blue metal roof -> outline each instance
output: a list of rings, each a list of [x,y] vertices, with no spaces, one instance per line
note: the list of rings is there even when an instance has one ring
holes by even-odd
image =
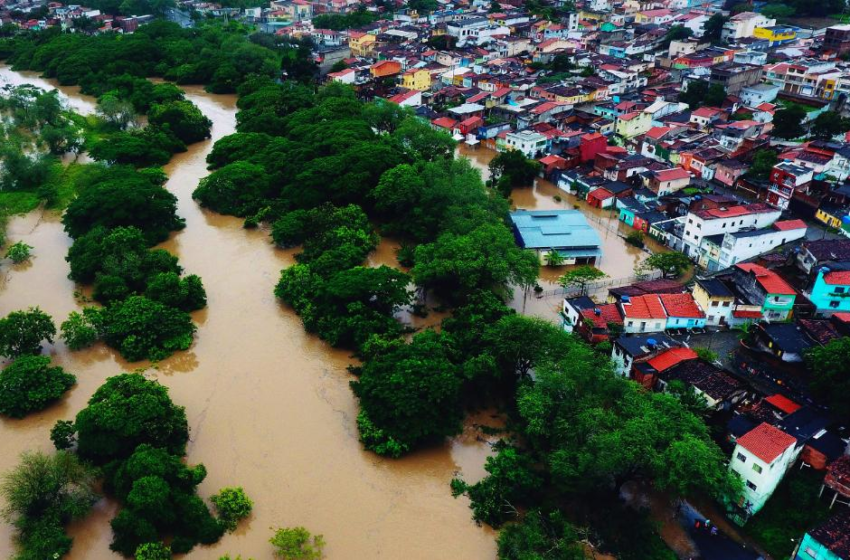
[[[522,247],[536,249],[543,249],[552,248],[562,250],[588,249],[598,251],[602,244],[600,236],[587,222],[583,214],[577,210],[561,210],[541,211],[517,210],[510,214],[518,240]]]

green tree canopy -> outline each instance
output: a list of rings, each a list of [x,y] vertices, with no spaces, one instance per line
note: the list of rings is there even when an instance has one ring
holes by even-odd
[[[436,440],[457,433],[460,429],[461,412],[460,401],[461,380],[456,367],[449,361],[446,347],[441,336],[434,331],[426,331],[415,336],[410,344],[396,342],[373,350],[359,372],[360,378],[351,385],[360,402],[361,410],[358,420],[361,440],[367,448],[381,454],[396,457],[423,442]]]
[[[176,455],[183,455],[188,438],[188,425],[184,408],[174,404],[169,397],[167,388],[154,381],[149,381],[139,374],[123,374],[109,378],[88,401],[88,405],[77,414],[75,425],[78,435],[78,454],[83,458],[99,464],[127,458],[143,443],[163,448]]]
[[[794,104],[786,108],[776,111],[772,122],[774,126],[772,133],[781,138],[788,140],[803,136],[806,132],[803,123],[806,117],[806,112],[804,108],[796,104]]]
[[[850,418],[850,377],[847,373],[848,364],[850,364],[850,338],[842,337],[830,341],[827,345],[813,347],[804,357],[809,370],[811,390],[828,405],[835,416],[844,419]]]
[[[680,276],[686,272],[690,267],[691,263],[687,256],[682,253],[671,251],[672,252],[656,253],[645,260],[641,265],[642,268],[659,270],[662,274],[664,278],[675,278]]]
[[[41,350],[41,343],[46,340],[49,344],[53,342],[53,337],[56,333],[56,328],[51,317],[36,307],[23,311],[15,311],[0,320],[0,355],[13,358],[29,354],[38,354]]]
[[[0,414],[20,419],[31,412],[42,410],[58,399],[75,384],[76,378],[72,375],[67,373],[60,367],[51,367],[49,358],[45,356],[24,356],[19,358],[0,372]]]

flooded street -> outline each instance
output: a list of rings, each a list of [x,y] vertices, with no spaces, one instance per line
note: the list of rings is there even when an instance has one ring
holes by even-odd
[[[266,231],[242,229],[242,220],[202,211],[190,197],[200,178],[207,174],[205,159],[215,140],[234,131],[236,96],[206,94],[201,88],[186,87],[187,95],[213,122],[213,140],[191,146],[188,152],[178,155],[165,167],[170,179],[165,186],[179,198],[178,211],[187,225],[162,246],[178,254],[186,272],[201,275],[208,295],[208,308],[193,314],[198,327],[195,344],[146,372],[168,387],[175,402],[186,407],[191,430],[188,462],[205,464],[209,474],[199,491],[205,498],[225,486],[243,486],[256,505],[252,517],[213,547],[198,547],[187,557],[214,560],[227,553],[260,560],[271,557],[271,527],[302,525],[325,536],[327,559],[477,560],[495,558],[494,532],[474,525],[466,498],[451,498],[449,480],[459,472],[472,482],[483,475],[483,463],[490,447],[471,428],[445,445],[394,462],[361,450],[355,423],[357,404],[348,386],[350,356],[305,333],[298,316],[278,303],[271,292],[282,268],[293,264],[293,252],[274,249]],[[70,244],[57,215],[34,213],[10,220],[9,242],[23,240],[34,247],[31,264],[0,269],[0,314],[38,305],[59,323],[79,307],[64,258]],[[50,450],[49,430],[56,420],[72,418],[107,377],[149,364],[127,364],[103,345],[72,354],[59,341],[45,350],[55,362],[78,376],[78,384],[61,403],[21,421],[0,419],[0,472],[13,468],[22,450]],[[103,501],[90,516],[70,529],[75,541],[70,560],[119,558],[108,551],[114,505]],[[0,84],[28,82],[51,88],[47,81],[0,67]],[[76,88],[62,88],[77,111],[92,112],[94,100],[79,96]],[[8,558],[13,550],[9,525],[0,524],[0,557]],[[396,246],[386,243],[371,262],[390,262]]]

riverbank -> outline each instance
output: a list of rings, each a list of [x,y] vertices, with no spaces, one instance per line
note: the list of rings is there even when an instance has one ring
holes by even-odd
[[[474,525],[466,498],[452,499],[447,484],[459,472],[468,480],[480,479],[489,446],[475,435],[473,418],[464,433],[442,446],[419,452],[400,460],[385,460],[361,449],[355,423],[357,404],[348,386],[350,356],[305,333],[297,316],[275,300],[272,290],[281,269],[292,264],[294,251],[276,250],[264,230],[243,230],[241,220],[202,211],[190,197],[200,178],[207,174],[205,158],[216,139],[233,132],[235,125],[235,96],[206,94],[201,87],[186,87],[187,96],[213,121],[212,139],[189,147],[189,151],[175,156],[165,168],[170,178],[165,187],[178,197],[178,212],[188,226],[161,246],[178,254],[185,269],[204,278],[209,307],[192,315],[199,327],[194,346],[162,362],[146,373],[169,387],[172,400],[186,407],[191,429],[188,461],[207,465],[209,476],[199,490],[205,498],[223,486],[242,485],[255,502],[254,515],[235,533],[224,537],[215,547],[197,547],[190,558],[217,559],[226,553],[261,558],[269,557],[269,527],[303,525],[326,536],[326,558],[489,559],[495,557],[494,531]],[[10,241],[23,240],[36,248],[30,267],[9,269],[0,291],[0,314],[37,304],[59,322],[79,307],[64,258],[70,243],[55,213],[34,213],[10,220]],[[0,436],[5,444],[0,469],[6,472],[24,449],[51,449],[48,433],[55,420],[72,417],[107,377],[148,364],[123,362],[115,353],[100,344],[87,351],[70,353],[60,341],[46,350],[55,362],[78,376],[78,384],[61,403],[22,421],[0,420]],[[108,552],[114,506],[103,500],[90,517],[70,529],[76,541],[69,559],[117,557]],[[9,526],[0,528],[0,555],[7,557],[13,552]],[[61,88],[80,112],[94,110],[73,88]],[[30,77],[1,68],[0,82],[28,82]],[[52,87],[49,81],[32,80],[41,87]]]

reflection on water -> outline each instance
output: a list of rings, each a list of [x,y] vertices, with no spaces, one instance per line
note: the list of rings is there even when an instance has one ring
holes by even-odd
[[[474,525],[466,499],[452,499],[448,484],[459,471],[471,479],[479,477],[489,446],[466,432],[446,445],[429,449],[394,462],[362,451],[355,424],[357,405],[348,386],[350,355],[306,334],[297,315],[275,300],[272,292],[281,268],[292,264],[294,251],[275,250],[266,231],[243,229],[241,220],[204,211],[191,200],[191,192],[206,173],[205,157],[213,145],[211,141],[193,145],[165,166],[170,178],[166,187],[179,198],[179,213],[188,225],[161,246],[177,253],[186,272],[201,275],[207,291],[209,308],[193,315],[199,327],[194,345],[145,371],[168,387],[175,402],[185,406],[191,429],[188,462],[206,464],[209,474],[199,491],[206,497],[224,486],[241,485],[256,503],[249,529],[225,536],[215,547],[197,547],[190,558],[216,559],[228,552],[258,559],[270,558],[270,527],[302,525],[326,536],[328,559],[490,559],[495,557],[494,532]],[[0,316],[17,309],[38,305],[60,322],[79,307],[64,258],[70,243],[56,215],[35,213],[10,221],[10,241],[23,240],[35,247],[32,266],[25,270],[4,267],[5,280],[0,287]],[[77,375],[78,383],[61,403],[21,421],[0,420],[0,472],[10,469],[24,449],[50,450],[49,430],[56,420],[73,417],[108,376],[151,365],[145,362],[129,364],[103,345],[72,354],[60,341],[44,350],[54,361]],[[119,558],[108,551],[115,505],[103,501],[90,517],[70,528],[75,541],[70,560]],[[187,94],[213,122],[213,140],[234,131],[236,97],[206,94],[201,88],[186,87]],[[12,556],[11,528],[0,524],[0,558]],[[72,88],[62,88],[78,110],[91,101],[77,95]],[[394,256],[390,242],[372,258],[388,264]],[[1,68],[0,81],[20,83],[26,77]],[[440,316],[432,313],[425,321],[438,321]]]

